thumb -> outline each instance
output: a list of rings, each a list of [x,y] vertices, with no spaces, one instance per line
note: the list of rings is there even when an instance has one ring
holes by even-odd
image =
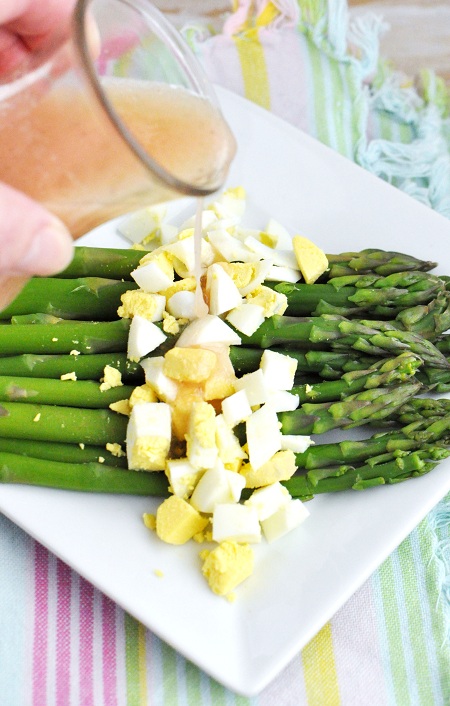
[[[38,275],[44,276],[54,274],[65,268],[71,260],[73,253],[73,243],[70,233],[60,220],[55,217],[39,204],[20,192],[4,184],[0,184],[0,276],[15,277]]]

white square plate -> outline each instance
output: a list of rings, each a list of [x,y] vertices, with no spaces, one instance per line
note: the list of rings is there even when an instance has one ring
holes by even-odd
[[[312,515],[301,527],[273,545],[257,545],[255,574],[239,587],[235,604],[213,595],[200,573],[199,544],[174,547],[163,544],[142,525],[141,514],[156,509],[153,499],[92,495],[38,488],[1,486],[0,510],[144,624],[198,666],[232,690],[251,697],[264,688],[333,615],[450,488],[450,460],[428,475],[402,484],[317,497],[308,505]],[[443,218],[262,109],[230,93],[218,89],[223,111],[237,138],[239,149],[228,180],[230,186],[244,185],[249,195],[249,225],[262,226],[270,215],[291,229],[308,236],[329,253],[373,247],[405,251],[426,259],[441,261],[439,271],[450,273],[450,223]],[[84,239],[86,244],[125,246],[109,223]],[[164,578],[156,578],[154,569],[162,570]]]

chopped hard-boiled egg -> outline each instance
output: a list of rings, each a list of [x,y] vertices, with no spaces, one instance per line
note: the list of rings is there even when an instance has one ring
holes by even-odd
[[[244,302],[230,311],[227,315],[226,319],[231,323],[234,328],[245,335],[250,336],[259,328],[264,321],[264,308],[260,305],[247,302]]]
[[[128,357],[139,362],[145,374],[145,384],[136,386],[129,400],[116,410],[129,415],[126,444],[129,469],[165,472],[171,495],[161,503],[155,516],[145,521],[163,542],[178,545],[190,540],[215,542],[219,545],[212,552],[202,552],[203,573],[214,593],[230,597],[230,592],[253,571],[253,553],[248,543],[277,539],[299,525],[308,514],[302,503],[293,499],[282,483],[296,472],[296,454],[304,452],[313,441],[307,436],[282,435],[277,413],[296,409],[300,398],[292,392],[297,366],[295,357],[265,349],[258,369],[237,379],[230,357],[230,346],[241,345],[241,336],[251,336],[268,317],[286,312],[287,297],[263,283],[270,281],[299,281],[302,272],[306,281],[320,270],[320,254],[297,236],[295,248],[287,230],[271,219],[265,230],[244,228],[240,221],[245,207],[245,190],[227,190],[201,216],[200,262],[196,262],[194,238],[197,217],[186,220],[180,229],[162,222],[162,212],[150,224],[150,214],[141,214],[141,224],[146,221],[145,245],[148,251],[132,274],[138,288],[124,293],[118,315],[131,319],[128,346]],[[166,354],[145,357],[166,341],[166,334],[179,336]],[[196,305],[198,292],[204,295],[208,313],[199,313]],[[241,441],[245,427],[246,442]]]
[[[212,525],[213,529],[212,536],[213,540],[218,542],[229,541],[234,541],[242,543],[256,543],[261,541],[261,528],[256,509],[250,506],[233,503],[225,503],[215,505],[212,520]]]
[[[128,339],[127,357],[133,361],[137,361],[160,346],[167,338],[163,331],[153,323],[147,319],[136,314],[131,321]]]
[[[231,592],[241,583],[252,574],[254,565],[254,557],[252,549],[248,544],[227,541],[222,543],[212,551],[204,550],[200,555],[203,561],[202,572],[207,580],[210,587],[213,592],[218,595],[225,596]]]
[[[295,235],[292,240],[293,249],[300,270],[307,284],[313,284],[328,268],[328,261],[324,251],[307,238],[299,235]]]
[[[242,339],[219,317],[208,314],[195,320],[184,329],[175,345],[182,347],[190,347],[196,345],[206,347],[211,344],[240,345]]]
[[[159,204],[154,206],[142,209],[124,218],[118,227],[119,233],[133,243],[139,243],[147,239],[156,238],[159,229],[166,215],[167,207],[163,204]]]
[[[211,265],[207,271],[206,288],[209,298],[209,312],[213,315],[220,315],[241,304],[242,298],[240,291],[236,286],[233,280],[220,264],[216,263]]]
[[[262,530],[267,540],[271,542],[283,536],[297,527],[309,516],[309,512],[303,503],[298,499],[293,499],[288,503],[283,505],[274,513],[265,519],[261,521]]]
[[[256,471],[273,457],[281,448],[281,437],[280,424],[278,420],[276,412],[268,405],[263,405],[261,408],[252,413],[246,422],[246,433],[249,462],[252,468]]]
[[[295,376],[298,364],[297,360],[290,356],[266,349],[261,356],[260,367],[263,372],[267,386],[273,390],[291,390],[294,384]]]
[[[186,435],[187,449],[187,457],[192,466],[199,470],[213,468],[216,463],[218,455],[218,451],[216,443],[216,430],[215,411],[212,405],[206,402],[197,402],[193,404],[189,419],[188,431]]]
[[[164,541],[171,544],[180,545],[185,543],[199,532],[203,531],[209,522],[208,518],[203,517],[194,507],[181,497],[174,495],[166,499],[158,508],[156,514],[156,534]]]
[[[133,406],[127,427],[127,436],[126,440],[128,465],[130,469],[151,471],[164,470],[172,438],[171,421],[171,407],[165,403],[140,403]]]
[[[153,322],[161,320],[165,306],[166,301],[164,296],[142,290],[143,289],[127,290],[121,297],[122,304],[118,309],[118,315],[123,318],[133,318],[136,314]]]

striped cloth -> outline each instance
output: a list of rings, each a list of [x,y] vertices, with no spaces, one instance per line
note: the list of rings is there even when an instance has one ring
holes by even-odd
[[[248,699],[228,691],[174,651],[4,517],[0,517],[0,706],[441,706],[450,705],[450,495],[443,500],[276,679],[257,697]],[[420,96],[411,83],[379,61],[377,49],[382,20],[370,15],[349,27],[343,0],[282,0],[245,2],[238,4],[220,33],[214,34],[204,27],[185,27],[184,32],[212,80],[261,104],[450,218],[450,177],[448,103],[442,84],[430,71],[422,72]]]

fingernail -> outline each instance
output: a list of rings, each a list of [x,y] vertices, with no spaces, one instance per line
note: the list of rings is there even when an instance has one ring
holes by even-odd
[[[22,272],[33,275],[49,275],[54,274],[64,269],[69,263],[73,256],[73,241],[70,234],[63,224],[56,220],[54,220],[46,227],[36,233],[27,252],[17,266]]]

